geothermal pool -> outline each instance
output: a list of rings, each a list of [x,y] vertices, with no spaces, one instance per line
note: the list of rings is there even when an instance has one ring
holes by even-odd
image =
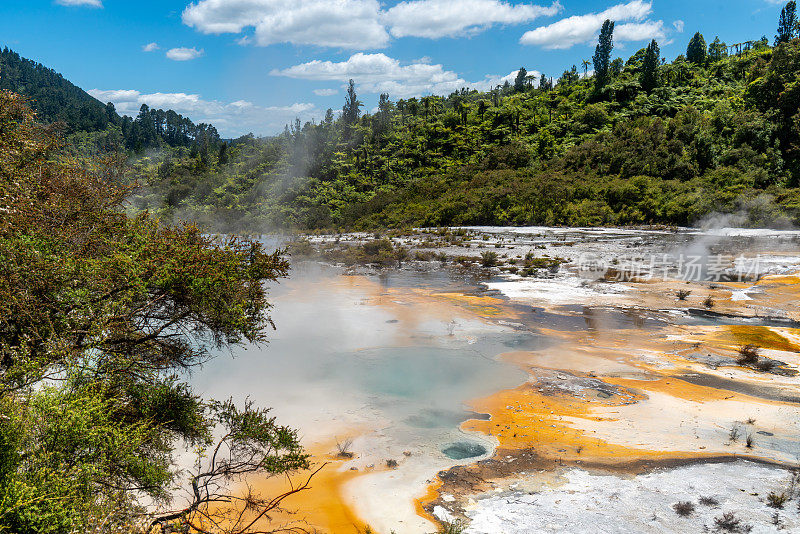
[[[441,241],[435,249],[455,258],[492,250],[506,266],[531,254],[565,259],[560,270],[524,277],[503,268],[471,269],[437,262],[408,260],[400,269],[348,269],[311,261],[295,262],[290,278],[270,289],[276,329],[267,346],[242,348],[209,362],[193,379],[198,391],[213,398],[249,398],[272,409],[279,422],[297,429],[318,463],[328,462],[308,492],[291,503],[307,524],[326,532],[361,532],[368,525],[376,532],[419,533],[437,530],[432,520],[458,522],[472,533],[533,532],[697,532],[728,510],[742,515],[760,533],[800,527],[795,501],[778,511],[764,504],[768,493],[781,490],[800,453],[800,362],[796,299],[800,294],[800,232],[707,231],[470,228],[459,242]],[[738,347],[752,341],[761,348],[761,358],[781,363],[774,372],[762,373],[736,364]],[[719,505],[698,509],[690,518],[677,517],[671,506],[679,500],[696,500],[712,494]],[[681,255],[701,257],[703,280],[681,279]],[[392,238],[397,247],[429,248],[437,235],[424,233]],[[357,234],[314,238],[315,242],[357,245],[371,237]],[[597,265],[628,275],[603,278]],[[690,292],[684,301],[674,297],[679,288]],[[336,448],[351,441],[344,456]]]

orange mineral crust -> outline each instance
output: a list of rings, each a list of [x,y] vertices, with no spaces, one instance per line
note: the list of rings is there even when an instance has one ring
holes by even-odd
[[[517,388],[500,392],[490,397],[473,402],[470,407],[478,412],[491,414],[491,420],[470,420],[461,425],[464,430],[480,432],[493,436],[498,440],[500,449],[534,449],[537,455],[555,459],[570,460],[599,461],[611,464],[622,461],[647,458],[684,457],[686,453],[680,453],[638,449],[614,444],[591,436],[574,425],[568,418],[579,418],[594,421],[614,421],[612,417],[597,416],[591,412],[594,407],[611,407],[624,405],[643,399],[641,395],[620,388],[620,394],[605,398],[596,397],[592,399],[542,393],[534,384],[526,384]]]
[[[319,469],[312,477],[307,489],[289,496],[281,504],[280,508],[272,511],[265,518],[253,525],[254,529],[262,528],[272,533],[277,527],[288,529],[292,527],[312,532],[316,530],[323,532],[356,534],[363,532],[366,525],[355,513],[344,497],[343,486],[361,473],[341,468],[348,458],[339,458],[327,452],[322,452],[335,448],[333,443],[330,448],[318,446],[311,451],[313,464],[310,471],[292,475],[291,482],[284,477],[261,479],[252,478],[243,483],[241,492],[244,496],[249,489],[254,495],[269,499],[288,491],[292,487],[302,486],[313,472]]]

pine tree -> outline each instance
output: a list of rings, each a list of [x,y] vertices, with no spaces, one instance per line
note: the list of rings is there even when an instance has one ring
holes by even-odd
[[[355,89],[354,80],[350,79],[344,106],[343,107],[342,117],[345,125],[350,126],[354,124],[358,121],[360,114],[360,108],[363,104],[358,99]]]
[[[648,92],[658,86],[660,55],[660,50],[656,41],[653,39],[647,47],[640,75],[640,83],[643,89]]]
[[[690,41],[687,48],[686,58],[688,61],[697,65],[701,65],[705,63],[707,56],[707,47],[703,35],[698,32],[697,31]]]
[[[602,88],[608,83],[610,76],[610,58],[613,47],[613,38],[614,22],[610,20],[606,20],[603,24],[599,37],[599,41],[593,57],[593,62],[597,88]]]
[[[776,37],[775,38],[775,46],[788,41],[795,37],[797,28],[796,1],[790,1],[782,8]]]
[[[526,85],[526,80],[527,72],[525,68],[521,67],[518,72],[515,78],[514,84],[514,88],[515,92],[524,92]]]

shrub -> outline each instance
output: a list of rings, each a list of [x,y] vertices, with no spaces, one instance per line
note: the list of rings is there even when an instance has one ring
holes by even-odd
[[[734,533],[746,534],[752,531],[753,526],[743,523],[741,519],[737,518],[733,512],[725,512],[722,516],[716,517],[714,520],[715,526],[718,531],[722,531]]]
[[[785,492],[778,493],[774,492],[770,492],[767,497],[767,506],[777,509],[782,509],[787,501],[789,500],[789,496]]]
[[[695,510],[695,506],[692,502],[686,501],[682,501],[673,505],[673,508],[678,515],[682,517],[686,517],[691,515]]]
[[[720,503],[719,502],[716,498],[709,496],[701,496],[699,499],[699,503],[704,506],[716,506]]]
[[[493,251],[486,251],[481,253],[481,265],[484,267],[493,267],[497,265],[498,261],[498,254]]]
[[[689,290],[682,289],[677,291],[676,295],[678,300],[682,301],[686,300],[691,293],[691,291]]]
[[[703,301],[703,305],[707,308],[713,308],[715,305],[715,303],[711,296],[709,296]]]
[[[738,363],[741,365],[753,365],[757,363],[759,359],[759,348],[752,344],[748,344],[740,347],[738,352],[739,354]]]
[[[353,442],[353,438],[348,438],[340,442],[337,438],[336,445],[338,452],[338,457],[343,458],[352,458],[353,454],[350,450],[352,446]]]
[[[437,531],[437,534],[462,534],[466,528],[462,521],[458,520],[452,522],[446,521],[441,523],[440,527]]]
[[[762,359],[755,363],[754,366],[756,369],[762,372],[771,372],[778,366],[778,362],[767,358],[768,359]]]

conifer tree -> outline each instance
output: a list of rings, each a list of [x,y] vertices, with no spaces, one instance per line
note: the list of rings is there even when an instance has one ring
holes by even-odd
[[[790,1],[782,8],[776,37],[775,38],[775,46],[788,41],[795,37],[798,23],[796,11],[796,1]]]
[[[610,58],[613,47],[613,38],[614,22],[610,20],[606,20],[603,24],[599,37],[599,41],[593,57],[593,62],[597,88],[601,88],[608,83],[610,76]]]
[[[526,85],[526,80],[527,72],[525,68],[521,67],[518,72],[515,78],[514,84],[514,88],[515,92],[524,92]]]
[[[358,99],[355,89],[354,80],[350,79],[342,115],[345,125],[349,126],[354,124],[358,121],[360,114],[360,108],[363,104]]]
[[[658,86],[658,74],[660,59],[660,50],[656,41],[653,39],[647,47],[640,75],[640,83],[643,89],[648,92]]]
[[[705,63],[707,56],[707,47],[703,35],[698,32],[694,34],[687,47],[686,59],[690,62],[699,65]]]

